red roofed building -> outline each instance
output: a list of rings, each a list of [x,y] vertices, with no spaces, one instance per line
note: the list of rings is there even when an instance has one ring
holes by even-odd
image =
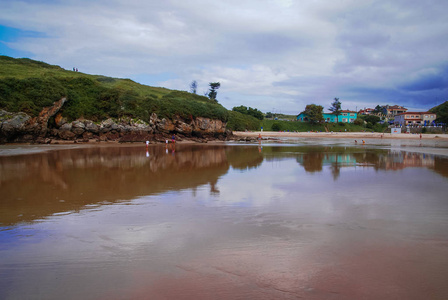
[[[384,106],[383,107],[383,114],[385,114],[387,116],[394,116],[398,115],[402,113],[406,113],[407,111],[407,109],[401,106],[395,105],[391,106],[388,105]]]
[[[364,108],[366,109],[361,109],[358,113],[361,115],[369,115],[373,113],[374,109],[370,108]]]
[[[428,125],[432,124],[435,120],[436,119],[436,115],[435,113],[427,112],[404,112],[406,113],[402,113],[395,116],[394,123],[396,125],[404,126],[411,125]]]

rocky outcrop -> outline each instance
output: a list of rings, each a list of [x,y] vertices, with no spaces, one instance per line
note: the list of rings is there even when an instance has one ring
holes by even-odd
[[[43,108],[39,115],[35,121],[36,125],[36,127],[40,135],[41,136],[45,136],[47,132],[48,124],[49,119],[52,117],[60,110],[67,100],[67,99],[68,98],[64,97],[59,100],[55,102],[54,102],[53,106]]]
[[[90,120],[80,119],[70,122],[58,113],[67,100],[63,97],[51,107],[44,108],[38,116],[33,118],[24,113],[9,113],[0,109],[0,143],[13,142],[29,142],[48,143],[60,140],[71,141],[82,141],[86,142],[91,140],[104,141],[136,142],[149,140],[163,142],[173,134],[177,135],[179,139],[187,138],[198,139],[204,141],[210,139],[224,139],[231,134],[226,129],[226,122],[200,117],[185,120],[177,116],[173,120],[164,118],[160,119],[155,113],[151,113],[149,123],[138,119],[129,118],[109,119],[98,122],[94,122]]]
[[[31,118],[26,114],[21,112],[15,114],[9,113],[3,110],[0,110],[0,142],[5,141],[9,138],[18,135],[26,133],[28,127],[26,126]]]

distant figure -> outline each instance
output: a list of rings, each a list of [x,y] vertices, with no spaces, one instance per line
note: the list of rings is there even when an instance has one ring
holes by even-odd
[[[258,136],[258,140],[261,141],[262,137],[260,133]]]
[[[76,67],[73,67],[73,71],[76,71],[75,68]]]
[[[174,145],[175,141],[175,136],[173,133],[172,138],[172,142]]]
[[[422,134],[420,134],[420,139],[422,139]]]
[[[147,149],[149,145],[149,141],[146,141],[146,147]]]
[[[78,72],[78,68],[76,68],[76,72]]]
[[[365,141],[363,139],[362,142],[363,146],[365,143]]]
[[[357,144],[357,140],[355,140],[355,144]]]

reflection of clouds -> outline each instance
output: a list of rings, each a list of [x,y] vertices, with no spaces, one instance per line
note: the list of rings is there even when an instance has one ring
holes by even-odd
[[[308,173],[292,157],[269,161],[265,160],[256,168],[241,170],[232,168],[218,178],[216,184],[219,194],[210,195],[210,185],[206,183],[182,189],[107,205],[92,205],[78,213],[48,217],[40,223],[19,226],[5,234],[14,235],[16,242],[1,249],[0,259],[13,266],[12,282],[7,288],[16,293],[31,293],[38,288],[45,291],[47,298],[55,298],[68,288],[75,290],[82,286],[75,298],[105,299],[104,292],[131,293],[138,289],[147,289],[146,296],[150,294],[158,279],[165,278],[170,283],[162,287],[176,289],[184,278],[188,278],[213,291],[221,285],[231,291],[237,279],[239,286],[254,287],[262,299],[269,290],[272,299],[281,299],[281,291],[307,296],[302,287],[321,289],[335,278],[352,282],[371,268],[377,266],[377,258],[387,267],[387,254],[381,251],[397,244],[388,244],[391,239],[419,246],[424,255],[417,261],[406,260],[414,271],[428,264],[427,259],[435,248],[438,254],[433,267],[446,260],[445,244],[432,244],[424,249],[423,243],[412,241],[413,237],[446,240],[447,213],[448,209],[444,196],[448,192],[445,178],[426,169],[404,169],[392,172],[365,167],[347,167],[342,169],[338,182],[333,181],[329,164],[324,166],[321,172]],[[369,247],[378,240],[386,245],[369,257]],[[359,273],[352,274],[349,263],[352,257],[359,259],[351,266],[356,266],[360,263],[367,268],[354,269]],[[395,259],[394,263],[398,271],[405,260]],[[399,284],[406,282],[408,273],[387,279],[405,278]],[[193,286],[185,285],[187,293],[195,290]],[[322,282],[310,282],[321,274]],[[334,274],[329,280],[324,274]]]
[[[264,162],[260,167],[250,172],[246,172],[232,169],[216,183],[220,191],[219,200],[208,202],[206,196],[204,200],[208,206],[265,206],[270,204],[275,200],[285,197],[286,193],[279,185],[291,183],[295,182],[294,170],[296,166],[289,164],[282,164],[283,168],[272,168],[272,162]],[[272,179],[273,176],[279,178],[280,175],[283,181],[280,183]]]

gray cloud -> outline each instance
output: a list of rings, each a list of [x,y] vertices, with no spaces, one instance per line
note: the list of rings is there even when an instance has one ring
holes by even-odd
[[[423,110],[433,103],[448,98],[446,86],[446,54],[448,47],[448,22],[446,16],[448,4],[445,0],[419,1],[320,1],[267,0],[239,1],[205,1],[201,0],[183,1],[178,0],[158,1],[119,0],[75,1],[39,0],[31,1],[3,0],[0,15],[0,24],[21,30],[37,32],[41,34],[33,37],[22,36],[6,43],[10,48],[34,54],[32,58],[63,66],[70,69],[75,65],[84,72],[139,79],[141,83],[185,90],[194,78],[200,83],[199,91],[206,90],[209,81],[220,81],[222,85],[217,98],[227,108],[241,104],[267,111],[280,106],[285,113],[298,113],[309,103],[321,104],[326,108],[334,97],[339,97],[348,108],[391,104],[410,105]]]

